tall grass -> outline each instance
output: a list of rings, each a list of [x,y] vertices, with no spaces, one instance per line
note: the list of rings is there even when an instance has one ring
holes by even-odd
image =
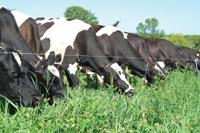
[[[136,90],[137,92],[133,97],[129,97],[115,93],[113,93],[114,87],[112,86],[105,87],[105,85],[101,86],[96,86],[95,81],[90,81],[88,85],[85,82],[85,76],[80,77],[81,85],[78,89],[68,89],[73,98],[66,101],[66,103],[58,99],[51,107],[48,103],[43,102],[38,106],[34,108],[16,107],[20,110],[14,114],[6,113],[5,117],[5,109],[0,109],[0,132],[75,132],[86,132],[90,133],[99,132],[112,132],[116,133],[139,132],[200,132],[200,116],[199,112],[200,106],[200,79],[196,77],[194,72],[190,71],[185,71],[181,72],[177,70],[173,72],[168,73],[166,80],[157,80],[154,85],[148,86],[140,79],[137,77],[128,77],[132,85]]]

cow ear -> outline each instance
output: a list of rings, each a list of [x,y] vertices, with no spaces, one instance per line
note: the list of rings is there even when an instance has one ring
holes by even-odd
[[[57,68],[53,65],[49,65],[47,68],[52,74],[58,77],[60,77],[60,74]]]

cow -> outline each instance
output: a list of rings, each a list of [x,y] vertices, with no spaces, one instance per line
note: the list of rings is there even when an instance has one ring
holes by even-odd
[[[0,42],[3,42],[4,46],[2,47],[11,47],[15,50],[20,50],[23,54],[22,59],[28,64],[29,70],[36,74],[37,79],[39,82],[39,88],[42,93],[48,98],[50,98],[50,103],[52,103],[54,98],[63,98],[67,96],[68,94],[63,82],[62,76],[60,76],[60,72],[52,65],[55,60],[55,54],[51,52],[51,56],[48,58],[52,60],[49,60],[41,61],[24,38],[19,30],[14,17],[11,13],[12,12],[8,10],[1,6],[0,11],[0,36],[1,34]],[[49,70],[50,72],[48,75],[50,77],[47,77],[47,73]],[[46,84],[49,83],[51,84]]]
[[[151,52],[148,47],[144,39],[140,36],[132,33],[127,33],[126,31],[127,38],[129,41],[132,47],[137,51],[138,51],[141,56],[154,66],[155,66],[158,71],[159,69],[161,73],[165,76],[165,75],[164,71],[160,65],[161,64],[156,63],[158,62],[157,60]]]
[[[132,73],[132,74],[137,75],[142,78],[146,78],[149,84],[150,83],[154,83],[154,76],[157,75],[158,71],[157,73],[155,64],[150,63],[141,56],[138,51],[136,51],[132,45],[131,45],[129,40],[128,40],[127,36],[124,32],[117,28],[112,26],[106,26],[102,28],[96,33],[100,42],[99,44],[101,48],[102,48],[104,52],[108,57],[111,62],[117,62],[119,65],[124,66],[122,65],[127,66],[131,69]]]
[[[14,102],[20,105],[21,104],[25,106],[37,106],[42,99],[42,95],[41,94],[36,88],[33,84],[28,76],[28,69],[24,61],[22,59],[21,61],[20,53],[10,48],[3,49],[1,46],[2,44],[1,42],[0,47],[0,91],[0,95],[5,97]]]
[[[173,70],[177,68],[177,63],[180,68],[185,68],[190,69],[191,65],[194,70],[196,65],[194,64],[195,59],[199,59],[200,58],[200,54],[198,51],[188,48],[181,46],[177,46],[170,42],[170,41],[163,39],[145,39],[146,42],[150,50],[157,60],[160,61],[164,62],[166,69],[170,69]]]
[[[41,37],[42,45],[48,49],[45,52],[45,57],[48,57],[50,52],[54,51],[56,55],[57,54],[61,54],[61,61],[57,63],[61,65],[66,72],[70,87],[76,86],[75,87],[79,85],[79,82],[77,74],[77,62],[81,66],[83,66],[96,73],[100,75],[105,75],[105,82],[110,83],[110,75],[112,75],[114,79],[114,86],[120,88],[122,92],[130,96],[134,94],[135,90],[131,86],[126,79],[123,71],[119,65],[115,62],[110,62],[99,46],[97,37],[95,33],[93,28],[89,25],[80,20],[69,20],[65,18],[54,19],[50,18],[35,18],[38,25]]]

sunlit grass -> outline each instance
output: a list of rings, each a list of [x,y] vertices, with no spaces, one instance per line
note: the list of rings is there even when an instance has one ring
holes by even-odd
[[[123,96],[113,92],[114,88],[111,86],[105,87],[105,85],[97,86],[94,81],[88,81],[89,84],[86,84],[86,75],[80,77],[81,83],[80,88],[74,89],[67,87],[73,99],[68,99],[65,104],[63,101],[57,100],[51,107],[47,102],[43,102],[38,106],[34,108],[21,107],[17,106],[18,111],[13,114],[7,113],[5,114],[5,108],[0,110],[0,132],[89,132],[114,132],[122,133],[133,132],[200,132],[200,116],[199,112],[200,106],[200,79],[195,76],[194,72],[188,71],[178,72],[180,71],[174,71],[176,72],[169,73],[165,81],[157,81],[154,85],[148,86],[142,80],[137,77],[131,77],[130,79],[132,86],[136,89],[137,93],[132,97]]]

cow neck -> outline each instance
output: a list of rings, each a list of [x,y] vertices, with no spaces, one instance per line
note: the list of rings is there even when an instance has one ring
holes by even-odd
[[[14,35],[12,35],[13,33],[15,31],[12,31],[12,33],[8,33],[6,34],[14,36],[11,38],[9,38],[9,43],[6,45],[10,45],[10,47],[14,48],[16,50],[20,50],[23,54],[22,58],[26,61],[30,63],[29,64],[32,66],[36,66],[34,65],[40,61],[40,60],[37,56],[33,51],[29,45],[26,41],[22,36],[20,32],[19,32]],[[8,40],[7,38],[6,40]]]
[[[22,52],[23,54],[22,58],[27,62],[33,67],[33,66],[41,60],[35,54],[30,46],[24,38],[18,28],[16,24],[15,22],[14,24],[14,18],[13,16],[13,21],[10,20],[11,22],[8,24],[5,22],[3,23],[8,25],[4,25],[3,25],[1,29],[1,41],[4,42],[5,42],[6,46],[11,47],[16,50],[18,50]],[[8,20],[6,20],[7,18],[5,16],[4,21],[5,21],[7,21],[11,18],[8,18]]]

